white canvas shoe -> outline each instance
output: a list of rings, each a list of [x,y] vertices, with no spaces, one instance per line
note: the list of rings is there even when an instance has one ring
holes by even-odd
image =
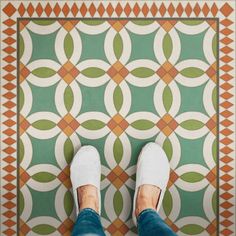
[[[161,147],[156,143],[150,142],[143,147],[138,159],[136,171],[136,184],[134,197],[133,202],[133,211],[132,215],[134,223],[137,227],[137,220],[135,214],[136,204],[136,200],[139,188],[142,185],[148,184],[149,185],[153,185],[161,189],[161,191],[157,205],[156,211],[158,211],[162,203],[163,198],[167,184],[169,179],[170,167],[168,159],[165,153]]]
[[[77,194],[77,188],[86,185],[92,185],[96,187],[98,192],[99,204],[99,213],[100,215],[101,203],[100,189],[101,167],[99,153],[95,147],[89,145],[87,146],[82,146],[78,151],[74,157],[71,164],[70,169],[70,176],[72,184],[74,199],[76,206],[76,211],[77,215],[79,214],[79,210]]]

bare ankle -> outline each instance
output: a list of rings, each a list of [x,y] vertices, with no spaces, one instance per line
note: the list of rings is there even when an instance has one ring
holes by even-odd
[[[159,197],[161,190],[158,188],[154,186],[150,185],[142,185],[144,186],[140,186],[137,196],[136,203],[135,215],[138,216],[143,210],[148,209],[156,209]]]
[[[85,185],[87,186],[83,186],[77,189],[77,194],[78,198],[79,208],[81,210],[85,208],[90,208],[96,211],[97,212],[99,211],[98,200],[98,195],[96,187],[89,185]]]
[[[150,197],[142,196],[138,196],[137,200],[135,213],[137,217],[143,210],[148,209],[155,209],[155,206],[151,200],[151,198]]]

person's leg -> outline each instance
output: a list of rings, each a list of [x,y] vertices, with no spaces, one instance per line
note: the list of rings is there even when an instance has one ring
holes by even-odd
[[[140,186],[137,198],[135,214],[137,218],[138,230],[138,232],[139,236],[176,236],[176,235],[170,227],[163,221],[159,215],[156,210],[156,205],[157,207],[159,197],[161,192],[159,188],[155,186],[151,185],[143,185],[141,186]]]
[[[96,187],[91,185],[86,185],[78,188],[77,191],[78,204],[80,212],[78,216],[72,232],[72,236],[83,236],[91,235],[101,236],[105,236],[98,212],[99,208],[98,196]]]
[[[154,143],[148,143],[143,147],[138,159],[136,175],[136,182],[134,198],[133,205],[133,219],[134,223],[138,228],[138,232],[140,236],[174,236],[176,235],[173,231],[160,217],[157,212],[160,208],[169,179],[170,167],[168,159],[164,151],[158,144]]]
[[[99,155],[95,148],[91,146],[84,146],[78,151],[73,160],[70,169],[71,179],[77,215],[77,219],[72,232],[72,236],[105,236],[101,223],[100,218],[100,211],[101,207],[100,200],[100,160]]]
[[[105,236],[101,223],[99,214],[97,212],[90,208],[86,208],[82,210],[81,211],[78,216],[71,235],[74,236]]]
[[[155,210],[151,209],[146,209],[140,213],[137,219],[138,225],[138,235],[141,236],[176,236],[176,234],[161,218]]]

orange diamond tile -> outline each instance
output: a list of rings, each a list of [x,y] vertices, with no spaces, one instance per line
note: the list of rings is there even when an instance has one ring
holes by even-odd
[[[129,3],[127,3],[124,8],[124,12],[127,17],[129,16],[132,10]]]
[[[207,232],[211,235],[216,232],[217,228],[215,224],[212,223],[208,225],[206,229]]]
[[[124,79],[129,73],[128,69],[125,68],[127,67],[123,67],[119,72],[119,73]]]
[[[3,48],[3,51],[9,54],[11,54],[16,51],[16,49],[10,46]]]
[[[7,218],[11,218],[15,216],[16,214],[16,213],[10,210],[8,210],[2,214]]]
[[[4,58],[2,59],[5,61],[9,63],[11,63],[16,60],[16,58],[10,55],[9,55]],[[12,44],[10,42],[5,40],[4,42],[8,44]],[[14,41],[11,42],[14,43],[15,39]]]
[[[117,178],[113,181],[113,184],[118,190],[123,184],[122,180],[118,179],[120,178]]]
[[[152,16],[156,16],[158,9],[155,3],[153,3],[150,9],[150,11],[152,15]]]
[[[146,3],[145,3],[142,8],[142,12],[145,17],[146,17],[149,12],[149,9]]]
[[[86,3],[83,3],[80,8],[80,12],[83,17],[85,16],[87,12],[87,8],[85,4]]]
[[[62,8],[62,11],[65,17],[67,17],[70,11],[70,9],[67,3],[66,2]]]
[[[66,115],[65,115],[63,119],[69,124],[70,122],[74,120],[74,117],[69,113]]]
[[[26,9],[25,8],[23,3],[21,3],[18,9],[18,11],[21,17],[22,16],[23,16],[25,12]]]
[[[167,84],[169,84],[173,79],[173,77],[169,74],[165,74],[162,78],[163,81]]]
[[[135,3],[134,7],[133,8],[133,12],[136,17],[138,16],[141,10],[138,3]]]
[[[76,16],[79,11],[79,10],[76,3],[74,3],[71,8],[71,11],[74,17]]]
[[[169,84],[175,77],[178,73],[178,69],[177,71],[175,67],[173,67],[173,66],[170,62],[166,61],[156,72],[157,76],[158,74],[160,78],[167,84]],[[172,24],[174,24],[173,22]]]
[[[124,118],[119,114],[116,114],[113,118],[113,119],[117,124],[121,123],[121,120],[122,122]]]
[[[190,16],[192,12],[192,8],[189,2],[185,8],[186,15],[189,17]]]
[[[75,119],[71,121],[69,125],[74,131],[80,126],[80,123]]]
[[[67,136],[71,136],[74,132],[74,130],[69,126],[67,126],[63,131]]]
[[[107,14],[110,16],[112,16],[112,15],[114,11],[114,9],[111,3],[109,3],[106,9]]]
[[[57,125],[58,125],[58,127],[62,129],[62,130],[66,128],[68,124],[67,123],[63,118],[61,121],[59,121]]]
[[[117,228],[121,227],[121,225],[125,222],[121,221],[118,217],[113,223],[116,227]]]
[[[164,120],[167,124],[174,118],[172,116],[167,113],[168,114],[165,114],[162,118],[163,122]]]
[[[112,118],[107,124],[107,125],[112,131],[117,125],[117,124]]]
[[[217,8],[216,3],[213,3],[213,4],[211,8],[211,12],[214,17],[217,15],[218,11],[218,6]]]
[[[120,126],[116,126],[113,130],[113,133],[117,135],[118,136],[120,136],[124,131]]]
[[[111,66],[107,72],[107,74],[111,77],[115,76],[117,72],[116,70],[112,65],[112,68]]]
[[[9,3],[3,8],[3,11],[7,16],[11,17],[16,11],[16,9],[13,4]]]
[[[161,130],[167,125],[161,118],[156,124],[157,127]]]
[[[112,224],[108,226],[107,230],[111,235],[115,235],[114,234],[116,231],[116,227]]]
[[[113,170],[113,171],[118,177],[123,171],[123,169],[121,167],[117,165]]]
[[[74,69],[74,65],[69,61],[67,62],[62,66],[68,71],[70,71],[73,67]],[[73,24],[69,23],[70,26],[68,26],[66,27],[71,27],[71,25]],[[68,21],[67,20],[67,22],[68,22]]]
[[[179,229],[176,224],[175,225],[172,221],[168,222],[167,220],[167,224],[171,227],[174,232],[180,231],[179,230]],[[168,217],[167,219],[169,219]]]
[[[39,2],[35,10],[38,16],[41,16],[43,12],[43,9],[41,4]]]
[[[162,17],[163,16],[164,16],[166,12],[166,8],[163,2],[162,1],[161,7],[160,5],[159,11]]]
[[[57,2],[53,9],[54,14],[57,16],[59,16],[59,15],[61,11],[61,9],[58,3]]]
[[[74,223],[71,219],[67,218],[59,227],[58,230],[61,234],[62,235],[70,235],[71,231],[73,227]]]
[[[196,16],[200,16],[199,15],[201,11],[201,9],[198,3],[197,2],[193,9],[193,13],[194,12]]]
[[[4,207],[8,209],[11,209],[15,207],[16,205],[16,204],[10,201],[8,201],[2,205],[4,206]]]
[[[163,25],[162,26],[163,29],[167,32],[169,32],[173,27],[173,26],[169,21],[165,21]]]
[[[8,165],[3,168],[3,169],[9,173],[15,171],[16,169],[17,168],[9,164]],[[5,157],[5,162],[9,163],[9,160],[8,162],[6,158]]]
[[[233,12],[233,8],[227,3],[225,3],[220,9],[221,13],[225,16],[227,17]]]
[[[47,3],[45,9],[44,10],[47,16],[49,17],[50,16],[52,12],[52,8],[49,3]]]
[[[15,152],[16,150],[16,149],[10,146],[2,150],[4,151],[4,152],[10,155],[11,154]]]
[[[117,62],[113,64],[113,66],[116,70],[117,71],[119,72],[123,67],[123,64],[118,61]]]
[[[165,128],[161,130],[166,136],[168,136],[174,131],[168,126],[165,127]]]
[[[227,192],[226,192],[222,194],[221,193],[220,197],[226,200],[228,200],[234,197],[233,196],[233,195]]]
[[[2,141],[6,144],[11,145],[16,142],[16,140],[11,138],[12,137],[8,137],[8,138]]]
[[[178,14],[178,16],[182,16],[184,10],[182,5],[183,4],[179,3],[176,9],[176,11]]]
[[[16,186],[10,183],[9,183],[5,185],[4,184],[3,188],[9,191],[11,191],[16,188]]]
[[[171,2],[168,8],[168,12],[171,17],[173,16],[175,12],[175,8]]]
[[[118,1],[118,3],[115,8],[115,11],[118,16],[120,16],[122,14],[123,10],[123,9],[120,3]]]
[[[112,171],[107,175],[107,179],[111,182],[113,182],[117,177],[113,171]]]
[[[95,15],[96,11],[96,9],[93,3],[92,2],[89,8],[89,12],[92,17]]]
[[[214,171],[210,171],[206,176],[206,178],[210,183],[214,181],[216,179],[216,175],[212,172]]]
[[[63,26],[69,33],[74,27],[74,23],[73,25],[71,21],[66,21],[66,22]],[[72,64],[72,66],[73,66],[73,65]]]
[[[116,74],[112,79],[118,84],[119,84],[124,80],[124,76],[123,78],[120,74]]]
[[[4,79],[8,81],[11,81],[17,78],[13,75],[14,74],[9,73],[4,76],[3,77]],[[9,89],[7,90],[11,90],[10,87],[10,85],[12,89],[15,88],[15,85],[11,84],[7,84],[9,85],[5,85],[2,87]]]
[[[205,3],[202,9],[202,11],[205,17],[207,16],[210,10],[210,9],[207,3]]]
[[[105,9],[102,3],[100,3],[99,7],[97,8],[98,14],[99,12],[100,17],[102,17],[105,11]]]
[[[26,223],[21,220],[20,221],[20,230],[23,235],[27,235],[28,233],[31,229]]]
[[[32,3],[29,3],[28,7],[27,8],[27,12],[30,17],[33,15],[34,11],[34,7],[33,7]]]
[[[220,213],[220,215],[226,218],[228,218],[233,215],[233,213],[227,210],[224,210],[224,211]]]
[[[124,184],[129,178],[129,176],[124,170],[120,175],[119,177],[123,182]]]
[[[119,126],[124,130],[129,126],[129,123],[124,119],[120,122]]]
[[[70,177],[63,171],[61,171],[61,172],[57,177],[62,183],[68,179]]]
[[[8,99],[11,99],[17,96],[15,95],[17,94],[15,94],[11,92],[6,92],[8,93],[3,94],[3,98],[4,97]]]
[[[10,119],[7,120],[2,123],[4,124],[9,127],[10,127],[16,124],[16,122]]]
[[[216,126],[216,122],[212,119],[208,119],[210,120],[206,123],[206,127],[207,126],[209,130],[213,130]]]
[[[169,61],[166,61],[162,66],[165,70],[166,71],[168,72],[173,66]]]

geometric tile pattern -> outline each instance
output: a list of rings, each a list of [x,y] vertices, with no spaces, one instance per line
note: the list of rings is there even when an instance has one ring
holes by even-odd
[[[45,2],[6,2],[1,5],[2,18],[1,23],[3,34],[1,45],[2,68],[1,99],[2,120],[1,129],[1,235],[15,235],[17,219],[21,234],[25,235],[34,232],[51,234],[56,228],[56,235],[68,235],[74,218],[71,199],[67,165],[78,145],[89,143],[97,146],[100,151],[105,147],[105,152],[101,154],[103,167],[102,186],[102,195],[105,203],[102,212],[102,219],[108,233],[112,235],[129,235],[136,234],[130,219],[130,202],[133,192],[136,157],[142,145],[150,139],[163,145],[170,159],[172,170],[169,184],[161,214],[179,235],[234,235],[235,200],[234,189],[234,143],[234,100],[235,96],[233,76],[234,68],[234,5],[230,2],[201,2],[197,3],[165,2],[128,2],[124,3],[104,2],[51,3]],[[57,45],[61,50],[57,52],[49,52],[31,45],[49,45],[59,38]],[[63,17],[64,19],[53,21],[23,19],[16,21],[16,17]],[[98,22],[92,17],[124,17],[124,20],[107,20]],[[90,17],[87,21],[66,19],[70,17]],[[190,17],[215,17],[219,18],[194,20]],[[143,18],[150,17],[154,19],[131,21],[133,17]],[[190,207],[193,202],[200,206],[198,210]],[[106,39],[104,51],[98,50]],[[16,42],[18,46],[18,65],[16,58]],[[156,17],[170,17],[174,19],[155,19]],[[188,51],[179,50],[183,44]],[[18,218],[16,208],[16,199],[18,199]],[[18,69],[18,88],[17,92],[17,78],[16,69]],[[72,53],[82,47],[82,52]],[[45,206],[53,207],[45,211]],[[180,20],[188,16],[189,20]],[[58,27],[53,36],[54,27]],[[76,48],[72,45],[84,45]],[[45,68],[39,68],[43,62]],[[33,33],[35,27],[40,29]],[[51,202],[45,203],[44,198]],[[19,114],[17,120],[17,105]],[[58,208],[58,204],[65,207]],[[99,47],[94,47],[95,42]]]
[[[18,76],[19,136],[18,167],[19,171],[19,208],[20,230],[23,236],[31,232],[42,234],[56,231],[62,234],[70,231],[74,221],[73,202],[70,190],[71,186],[69,179],[69,165],[73,155],[81,144],[92,144],[98,147],[102,161],[102,177],[101,188],[103,197],[102,220],[107,232],[114,235],[136,232],[130,219],[134,185],[135,167],[138,151],[148,139],[161,144],[168,155],[172,171],[161,214],[177,233],[215,233],[217,224],[216,215],[217,204],[216,181],[217,143],[216,139],[217,129],[217,117],[216,113],[217,101],[216,85],[217,79],[217,31],[217,20],[197,20],[192,19],[181,21],[174,18],[170,20],[90,20],[47,20],[19,20],[18,36],[19,70]],[[193,203],[199,205],[199,211],[189,209]],[[189,52],[194,47],[193,53]]]

